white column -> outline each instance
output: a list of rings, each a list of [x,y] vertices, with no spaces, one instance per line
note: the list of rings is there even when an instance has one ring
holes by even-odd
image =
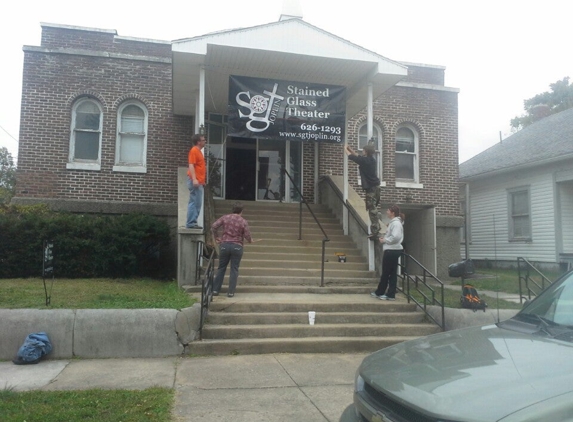
[[[344,121],[345,127],[345,131],[344,150],[342,151],[343,157],[343,199],[344,203],[348,205],[349,188],[348,186],[349,182],[348,177],[349,177],[348,170],[348,157],[345,150],[348,143],[346,131],[348,126],[346,116],[345,117]],[[343,229],[344,235],[349,235],[349,223],[348,218],[349,218],[347,206],[343,206]]]
[[[368,83],[367,104],[367,130],[368,142],[373,136],[373,85],[372,83]]]
[[[201,126],[205,127],[204,126],[205,122],[205,69],[201,66],[199,73],[200,82],[199,87],[199,92],[197,98],[196,112],[195,121],[195,125],[196,129],[195,133],[199,133]],[[202,206],[198,218],[198,225],[202,226],[205,230],[209,229],[204,226],[204,214],[205,198],[205,194],[204,194]],[[203,148],[202,152],[205,154],[205,150]]]
[[[373,84],[368,82],[367,101],[367,138],[369,142],[373,136]],[[369,271],[375,271],[375,247],[374,242],[368,240]],[[368,220],[367,225],[370,225]]]

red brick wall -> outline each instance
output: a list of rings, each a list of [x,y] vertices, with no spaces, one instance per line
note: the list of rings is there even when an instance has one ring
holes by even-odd
[[[172,79],[171,62],[151,61],[25,51],[24,63],[19,159],[17,174],[17,197],[27,197],[84,200],[177,203],[177,167],[186,166],[192,128],[192,118],[173,116],[171,95]],[[101,160],[101,171],[66,170],[69,152],[71,112],[74,101],[86,95],[96,98],[104,109]],[[114,172],[117,111],[122,102],[128,99],[139,99],[148,109],[147,174]],[[78,30],[78,43],[95,45],[109,39],[110,35]],[[45,42],[52,47],[56,46],[55,33],[62,34],[70,30],[45,29]],[[162,57],[162,50],[171,46],[158,45]]]
[[[158,57],[171,58],[171,43],[153,43],[128,39],[116,38],[116,32],[107,30],[101,31],[68,28],[55,26],[44,25],[42,29],[41,46],[50,49],[66,49],[87,50],[112,53],[117,53],[150,56]]]
[[[456,189],[458,177],[458,124],[457,93],[453,92],[421,89],[406,87],[393,87],[375,101],[374,108],[375,123],[383,130],[383,180],[387,184],[382,190],[382,202],[387,203],[434,205],[439,216],[459,215],[459,202]],[[403,188],[396,188],[394,169],[395,145],[395,135],[398,125],[408,122],[418,129],[419,139],[419,183],[423,184],[423,189]],[[321,145],[321,153],[319,170],[321,175],[329,174],[343,175],[343,151],[340,145]],[[366,115],[364,110],[349,121],[347,138],[350,146],[357,150],[357,132],[362,123],[366,122]],[[358,175],[355,163],[349,162],[349,181],[356,191],[362,194],[362,190],[358,183]]]
[[[445,69],[440,67],[416,66],[412,64],[405,64],[408,68],[408,73],[407,77],[403,80],[404,82],[419,83],[427,84],[444,86],[445,80]]]
[[[192,118],[172,115],[172,65],[166,58],[171,56],[169,44],[142,42],[115,38],[115,33],[43,26],[42,47],[53,49],[93,50],[95,55],[25,51],[19,154],[17,176],[17,197],[77,200],[153,202],[175,204],[177,200],[177,167],[185,167],[193,129]],[[438,215],[459,215],[457,193],[458,159],[457,93],[453,92],[403,87],[394,87],[375,101],[374,118],[383,131],[383,180],[387,185],[382,191],[382,201],[436,206]],[[96,98],[104,110],[101,171],[66,170],[69,151],[71,112],[74,101],[86,95]],[[114,172],[117,111],[123,100],[139,99],[148,108],[149,116],[146,174]],[[408,122],[418,128],[420,181],[424,185],[423,189],[396,188],[394,176],[394,137],[397,125]],[[319,174],[343,175],[343,147],[335,144],[320,144],[319,149]],[[303,193],[310,201],[314,200],[314,144],[306,142],[303,146]],[[408,77],[404,81],[440,85],[444,84],[444,69],[409,65]],[[363,111],[349,121],[347,134],[349,145],[357,147],[357,130],[366,117]],[[94,50],[124,54],[150,56],[150,60],[137,60],[132,57],[105,57]],[[358,174],[353,163],[349,163],[350,181],[357,191],[362,192],[357,183]]]

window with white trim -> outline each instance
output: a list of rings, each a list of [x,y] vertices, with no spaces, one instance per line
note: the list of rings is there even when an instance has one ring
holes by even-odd
[[[418,183],[419,179],[418,158],[418,133],[414,128],[406,125],[399,127],[396,133],[395,164],[395,174],[397,180]]]
[[[509,190],[508,192],[509,212],[509,241],[531,241],[531,223],[530,200],[530,191],[529,187],[522,187]]]
[[[83,98],[76,102],[72,109],[71,136],[70,141],[69,156],[67,168],[72,169],[99,170],[101,162],[101,151],[102,131],[103,113],[100,104],[96,101],[90,98]]]
[[[139,172],[146,172],[146,167],[147,137],[148,113],[146,107],[138,101],[128,101],[119,107],[118,112],[117,133],[114,171]]]
[[[372,140],[376,150],[374,158],[376,159],[377,165],[377,174],[380,180],[382,180],[382,131],[378,126],[374,124],[373,127],[373,133]],[[371,141],[368,137],[368,127],[366,123],[360,126],[358,133],[358,151],[360,155],[363,154],[362,149]],[[358,177],[359,185],[361,182],[360,176]]]

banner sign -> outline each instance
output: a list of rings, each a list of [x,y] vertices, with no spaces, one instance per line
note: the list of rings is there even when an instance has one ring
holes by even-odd
[[[229,76],[228,136],[264,139],[302,141],[313,141],[323,143],[340,143],[344,142],[345,128],[346,92],[345,87],[340,86],[235,76]]]

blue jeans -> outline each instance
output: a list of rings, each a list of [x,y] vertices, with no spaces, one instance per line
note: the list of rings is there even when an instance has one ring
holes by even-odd
[[[190,194],[187,213],[186,228],[191,228],[198,225],[197,223],[197,219],[201,210],[203,199],[203,192],[204,188],[202,184],[196,187],[195,188],[191,179],[187,178],[187,186],[189,190]]]
[[[228,293],[234,294],[237,283],[240,262],[243,255],[243,248],[241,245],[234,243],[221,243],[220,245],[219,264],[213,287],[213,291],[220,292],[228,263],[231,262],[231,267]]]

